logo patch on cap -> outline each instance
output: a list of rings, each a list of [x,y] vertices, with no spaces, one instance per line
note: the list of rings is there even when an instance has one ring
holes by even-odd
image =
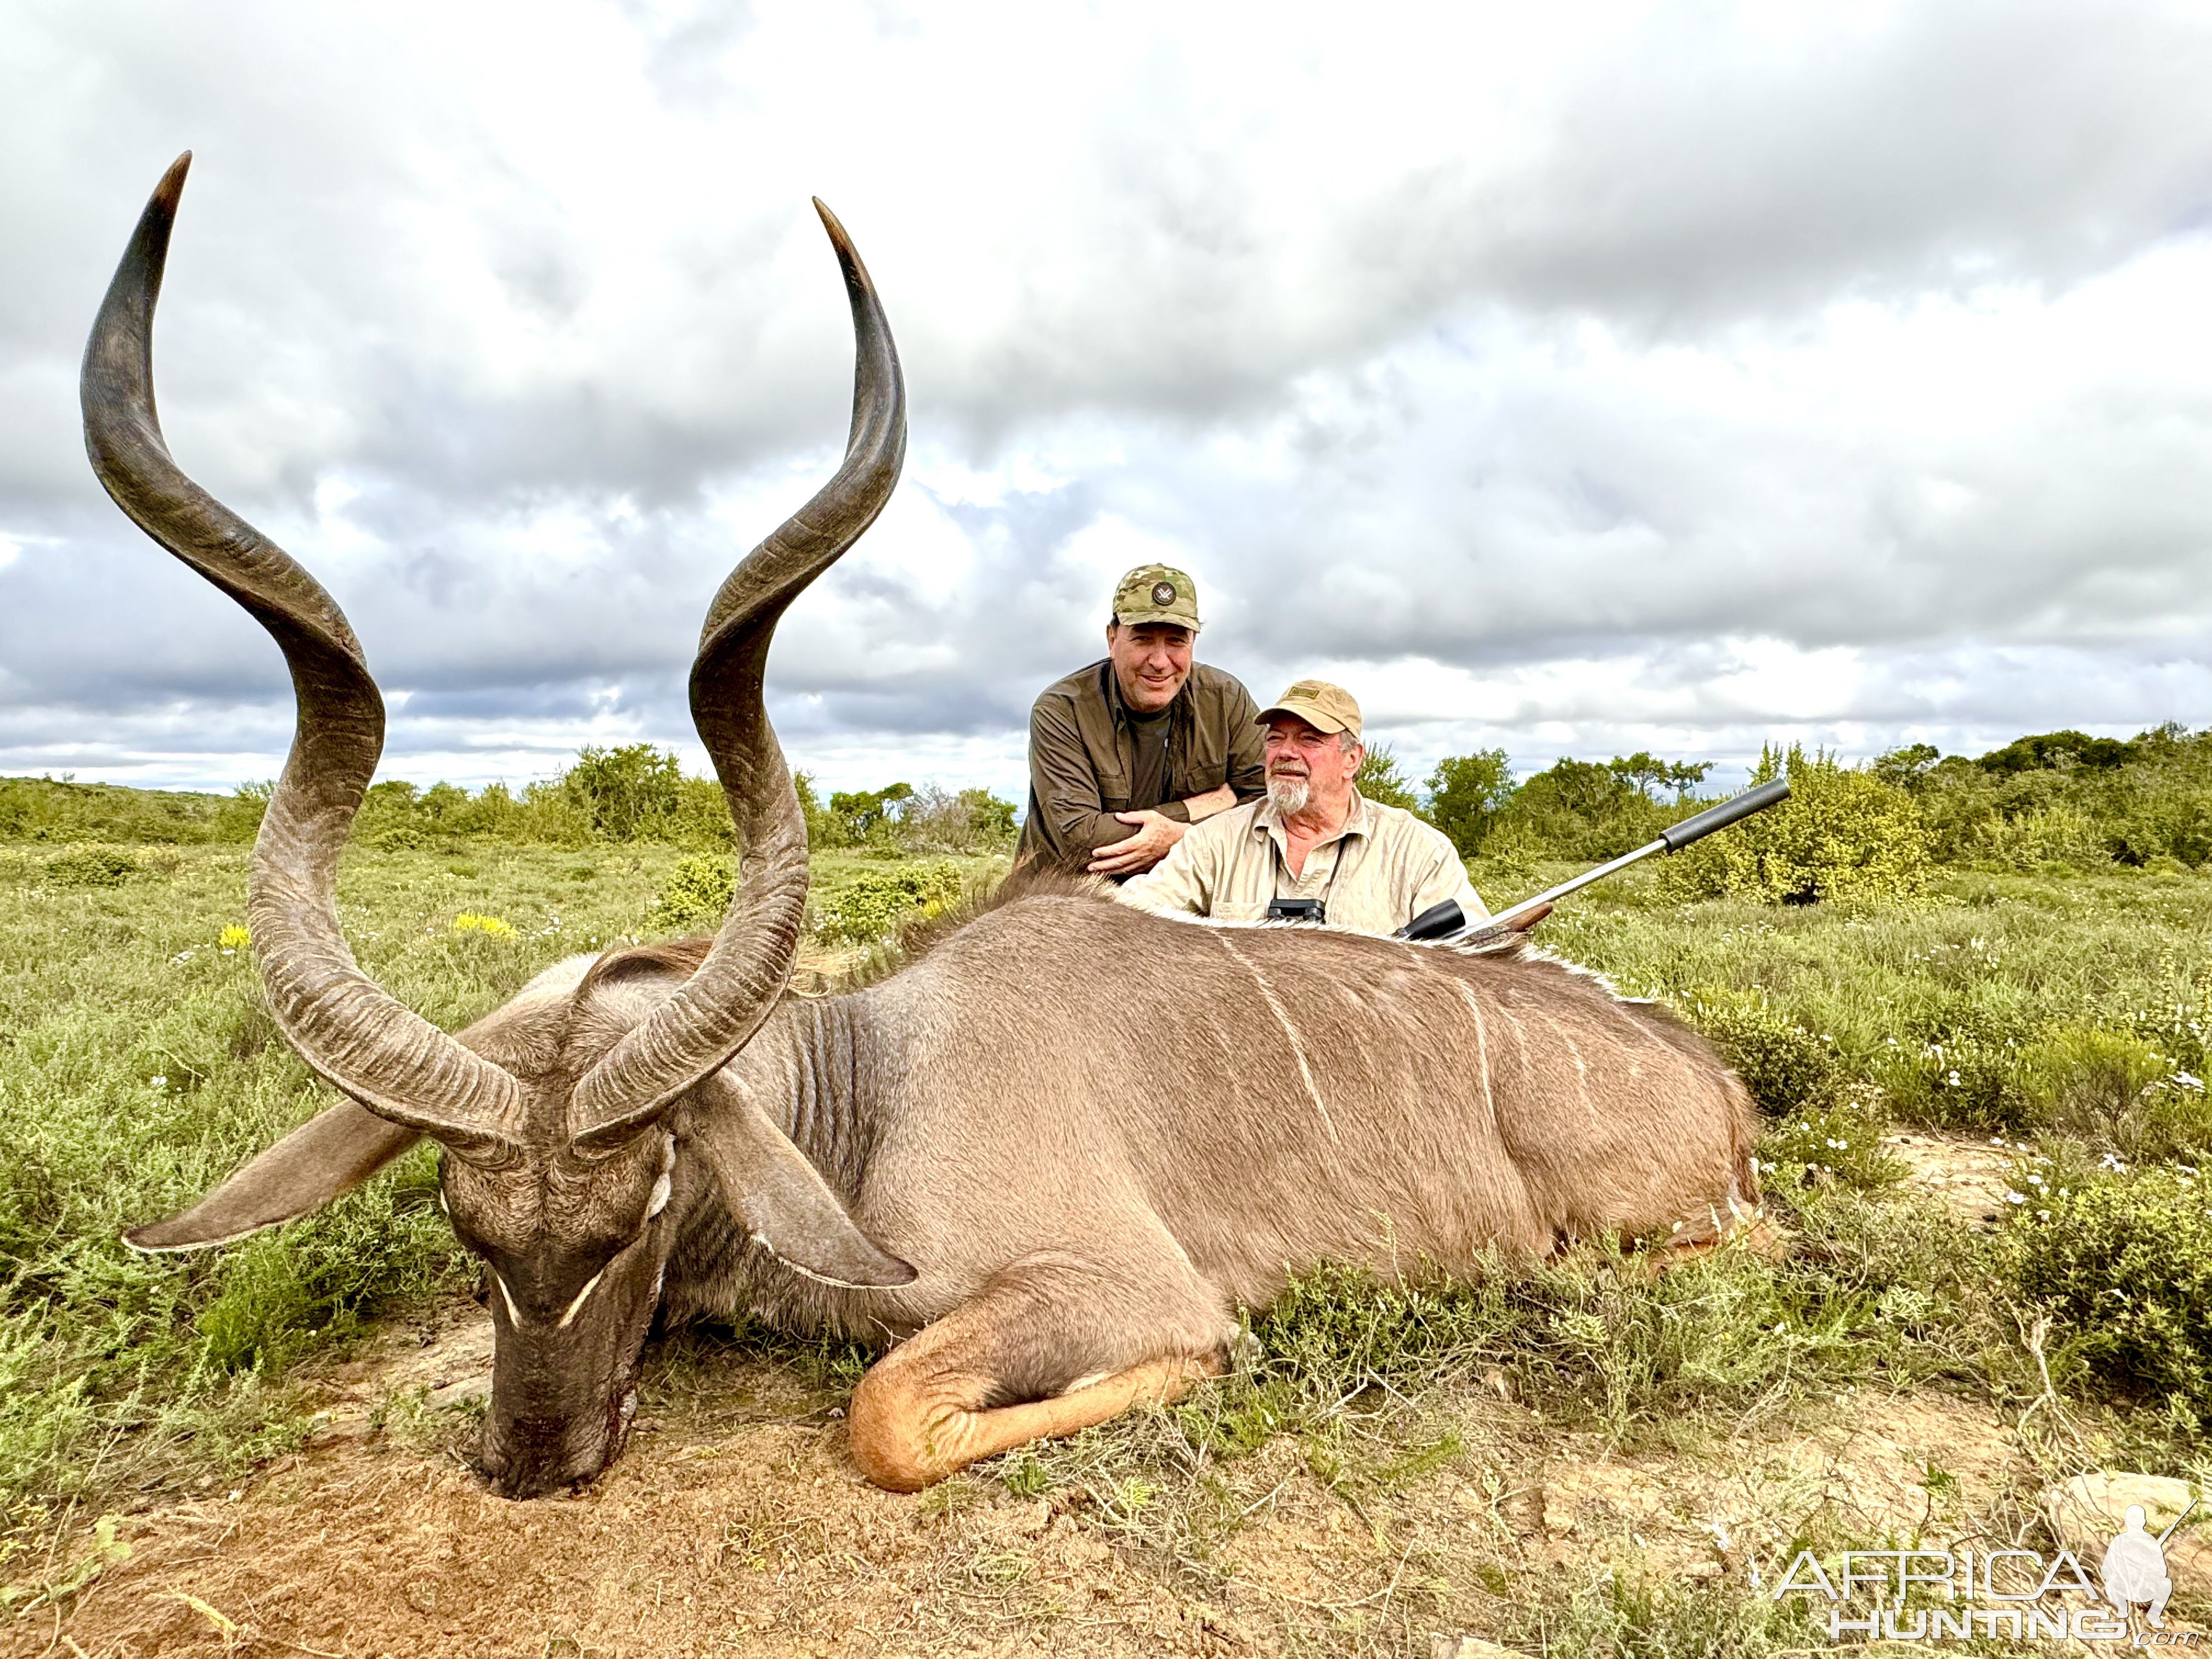
[[[1164,606],[1173,604],[1177,597],[1177,591],[1172,583],[1163,580],[1155,584],[1152,590],[1151,597],[1155,605]]]

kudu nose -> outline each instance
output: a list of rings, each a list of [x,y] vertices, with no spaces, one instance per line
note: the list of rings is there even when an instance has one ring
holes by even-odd
[[[503,1422],[487,1419],[477,1461],[478,1469],[497,1496],[519,1500],[544,1496],[592,1480],[619,1457],[637,1407],[635,1389],[626,1389],[615,1397],[603,1417],[594,1413],[564,1419],[517,1418]]]

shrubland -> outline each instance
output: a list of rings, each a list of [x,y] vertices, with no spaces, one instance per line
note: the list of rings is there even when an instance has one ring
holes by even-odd
[[[1103,1522],[1201,1574],[1249,1514],[1244,1464],[1282,1445],[1355,1507],[1457,1455],[1439,1401],[1486,1390],[1621,1452],[1687,1448],[1827,1409],[1852,1393],[1935,1389],[2049,1424],[2054,1401],[2106,1457],[2202,1480],[2212,1382],[2212,1207],[2198,1173],[2212,1152],[2204,1035],[2212,1014],[2212,882],[2140,826],[2185,824],[2192,737],[2169,735],[2121,755],[2029,743],[2018,768],[1893,757],[1860,769],[1796,751],[1767,757],[1798,786],[1790,805],[1566,903],[1541,929],[1546,945],[1674,1009],[1715,1040],[1744,1075],[1767,1125],[1759,1153],[1768,1206],[1793,1239],[1781,1255],[1731,1249],[1655,1276],[1604,1240],[1536,1268],[1387,1285],[1326,1269],[1251,1318],[1251,1363],[1179,1405],[1013,1455],[963,1479],[1023,1493],[1085,1494]],[[0,1505],[19,1545],[56,1524],[231,1472],[298,1443],[307,1426],[295,1369],[343,1350],[379,1316],[457,1291],[470,1273],[435,1206],[432,1157],[419,1152],[321,1214],[227,1251],[148,1260],[119,1247],[119,1229],[187,1204],[244,1158],[329,1102],[261,1012],[243,931],[244,848],[233,836],[253,798],[162,805],[53,784],[0,848]],[[369,971],[441,1024],[464,1024],[568,951],[713,927],[729,901],[736,864],[678,769],[647,755],[520,794],[390,791],[341,872],[342,921]],[[1012,814],[1002,801],[893,787],[805,800],[815,851],[809,950],[817,956],[893,941],[902,921],[955,902],[1003,871]],[[1512,788],[1498,756],[1447,761],[1411,799],[1476,837],[1472,873],[1493,902],[1519,896],[1694,808],[1686,781],[1642,767],[1580,765]],[[1565,1651],[1632,1641],[1747,1653],[1804,1643],[1788,1615],[1705,1590],[1616,1578],[1552,1586],[1524,1606],[1525,1633]],[[1902,1129],[1997,1142],[2010,1170],[2000,1220],[1979,1231],[1912,1195],[1890,1138]],[[857,1373],[858,1352],[742,1332],[689,1342],[737,1342],[837,1385]],[[2075,852],[2030,863],[1991,854],[2064,822]],[[483,823],[531,811],[549,838],[508,840]],[[1989,812],[1960,830],[1969,797]]]
[[[1521,1278],[1410,1288],[1317,1279],[1255,1323],[1266,1361],[1176,1412],[1193,1443],[1222,1452],[1265,1432],[1328,1435],[1322,1408],[1364,1375],[1401,1392],[1495,1365],[1527,1396],[1631,1443],[1686,1420],[1856,1382],[2019,1391],[2033,1371],[2008,1310],[2045,1310],[2055,1323],[2045,1358],[2067,1387],[2191,1425],[2212,1410],[2201,1332],[2212,1328],[2212,1221],[2193,1172],[2212,1146],[2201,1067],[2212,973],[2212,882],[2185,873],[2119,870],[2067,878],[1938,872],[1913,904],[1771,906],[1747,896],[1684,901],[1640,874],[1571,903],[1545,925],[1549,945],[1701,1024],[1741,1066],[1771,1126],[1761,1153],[1770,1198],[1816,1250],[1779,1261],[1734,1255],[1651,1280],[1605,1268],[1601,1250]],[[88,872],[37,847],[0,852],[0,1256],[10,1263],[0,1313],[0,1498],[27,1522],[54,1504],[246,1462],[301,1434],[285,1369],[349,1337],[375,1311],[464,1282],[463,1262],[434,1203],[431,1158],[420,1152],[319,1216],[224,1252],[141,1259],[120,1248],[119,1229],[186,1204],[245,1157],[328,1102],[262,1012],[242,933],[243,849],[222,846],[137,848],[128,871]],[[341,874],[342,918],[365,964],[399,996],[448,1027],[486,1012],[559,956],[620,939],[711,925],[726,900],[727,858],[640,842],[622,848],[356,851]],[[2006,1226],[1985,1240],[1887,1202],[1896,1175],[1880,1137],[1898,1124],[1963,1129],[2040,1148]],[[871,939],[1002,866],[980,859],[880,860],[848,851],[819,856],[812,913],[822,945]],[[2116,1259],[2147,1263],[2126,1304],[2095,1293]]]

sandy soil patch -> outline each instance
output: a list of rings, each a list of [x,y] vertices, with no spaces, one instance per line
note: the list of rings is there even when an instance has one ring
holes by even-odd
[[[1892,1133],[1883,1138],[1884,1151],[1906,1164],[1903,1189],[1933,1199],[1966,1224],[1984,1229],[1995,1225],[2006,1206],[2005,1194],[2010,1188],[2009,1170],[2023,1156],[2022,1148],[1990,1139],[1919,1132]]]

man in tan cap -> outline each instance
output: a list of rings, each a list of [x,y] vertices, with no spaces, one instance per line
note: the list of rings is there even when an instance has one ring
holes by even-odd
[[[1261,741],[1251,696],[1232,675],[1192,660],[1200,622],[1194,585],[1187,573],[1150,563],[1127,573],[1117,588],[1105,634],[1109,655],[1047,688],[1032,706],[1029,750],[1031,786],[1018,855],[1121,879],[1152,867],[1183,837],[1189,826],[1260,795],[1263,789]]]
[[[1469,921],[1487,917],[1454,846],[1442,833],[1404,810],[1364,799],[1352,785],[1363,758],[1360,710],[1347,691],[1322,680],[1300,680],[1255,719],[1264,728],[1266,797],[1211,818],[1186,835],[1158,866],[1119,890],[1123,902],[1145,908],[1241,921],[1265,921],[1271,910],[1367,933],[1389,935],[1444,899],[1456,900]]]

